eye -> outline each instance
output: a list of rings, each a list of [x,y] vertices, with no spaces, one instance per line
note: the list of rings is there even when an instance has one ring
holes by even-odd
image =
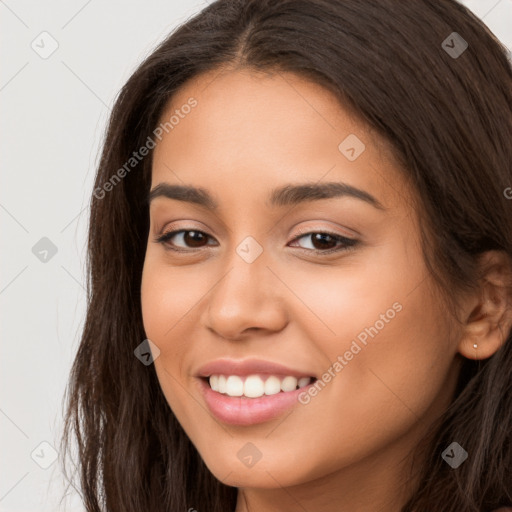
[[[308,232],[296,237],[290,244],[298,243],[299,248],[308,252],[314,252],[320,254],[324,254],[353,249],[359,241],[336,234],[327,232]],[[176,230],[165,233],[155,239],[155,242],[162,244],[168,249],[178,252],[184,252],[205,247],[219,245],[215,242],[210,244],[207,242],[215,240],[210,235],[198,230]],[[306,243],[299,243],[303,239]],[[294,247],[294,245],[289,246]]]
[[[200,248],[205,246],[205,242],[209,239],[214,240],[210,236],[203,232],[198,230],[176,230],[164,234],[156,238],[155,241],[175,251],[185,251],[188,249]]]
[[[358,241],[337,234],[325,232],[309,232],[303,234],[292,241],[292,243],[305,239],[307,243],[303,245],[299,243],[299,247],[308,251],[312,251],[323,254],[347,250],[354,248]]]

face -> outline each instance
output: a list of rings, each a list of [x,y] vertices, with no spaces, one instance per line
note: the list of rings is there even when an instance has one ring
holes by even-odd
[[[142,311],[146,335],[161,351],[154,364],[161,387],[171,409],[213,474],[228,485],[269,489],[295,485],[369,468],[382,468],[381,478],[416,446],[426,427],[444,410],[452,396],[456,380],[457,331],[435,293],[422,256],[418,223],[412,192],[383,142],[339,104],[333,95],[320,86],[291,74],[266,75],[248,71],[214,72],[189,81],[173,98],[161,121],[176,117],[154,149],[152,174],[149,233],[142,283]],[[212,376],[213,390],[205,377]],[[178,187],[202,189],[197,192]]]

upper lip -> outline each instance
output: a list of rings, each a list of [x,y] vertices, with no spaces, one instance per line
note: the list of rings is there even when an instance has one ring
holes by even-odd
[[[234,375],[245,376],[260,373],[275,375],[293,376],[298,378],[305,377],[313,377],[311,373],[305,372],[284,366],[280,364],[260,359],[246,359],[242,360],[224,359],[217,359],[204,365],[199,368],[198,373],[198,377],[208,377],[212,375]]]

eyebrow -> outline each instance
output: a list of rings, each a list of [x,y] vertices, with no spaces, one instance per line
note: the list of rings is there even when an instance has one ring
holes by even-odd
[[[352,197],[363,201],[380,210],[387,210],[376,198],[367,192],[342,182],[328,182],[320,184],[316,183],[289,184],[273,190],[265,205],[272,207],[282,207],[310,201],[343,197]],[[158,197],[162,197],[196,204],[212,210],[218,209],[218,204],[206,189],[187,185],[173,185],[166,183],[160,183],[150,191],[148,199],[149,203]]]

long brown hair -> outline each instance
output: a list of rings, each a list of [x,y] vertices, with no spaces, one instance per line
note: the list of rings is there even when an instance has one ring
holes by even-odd
[[[125,165],[152,135],[169,100],[185,82],[198,74],[226,66],[297,73],[326,87],[389,143],[421,200],[422,230],[425,260],[432,275],[449,297],[478,283],[477,257],[491,248],[503,251],[512,259],[512,202],[504,192],[512,186],[512,72],[506,49],[478,18],[454,0],[218,0],[177,28],[135,71],[117,97],[109,122],[91,201],[88,246],[88,308],[81,341],[72,369],[67,397],[62,457],[76,440],[80,484],[86,511],[119,512],[208,510],[214,512],[234,511],[238,489],[224,485],[211,474],[173,414],[162,393],[153,365],[145,366],[134,356],[134,350],[145,338],[141,313],[140,286],[149,226],[147,197],[151,179],[151,155]],[[506,342],[491,358],[478,362],[464,359],[456,394],[448,410],[433,427],[423,446],[429,455],[420,470],[419,486],[401,512],[483,512],[512,503],[512,337],[508,332]],[[453,469],[440,458],[443,450],[455,440],[471,455],[459,468]],[[458,33],[459,54],[450,52],[442,42]]]

